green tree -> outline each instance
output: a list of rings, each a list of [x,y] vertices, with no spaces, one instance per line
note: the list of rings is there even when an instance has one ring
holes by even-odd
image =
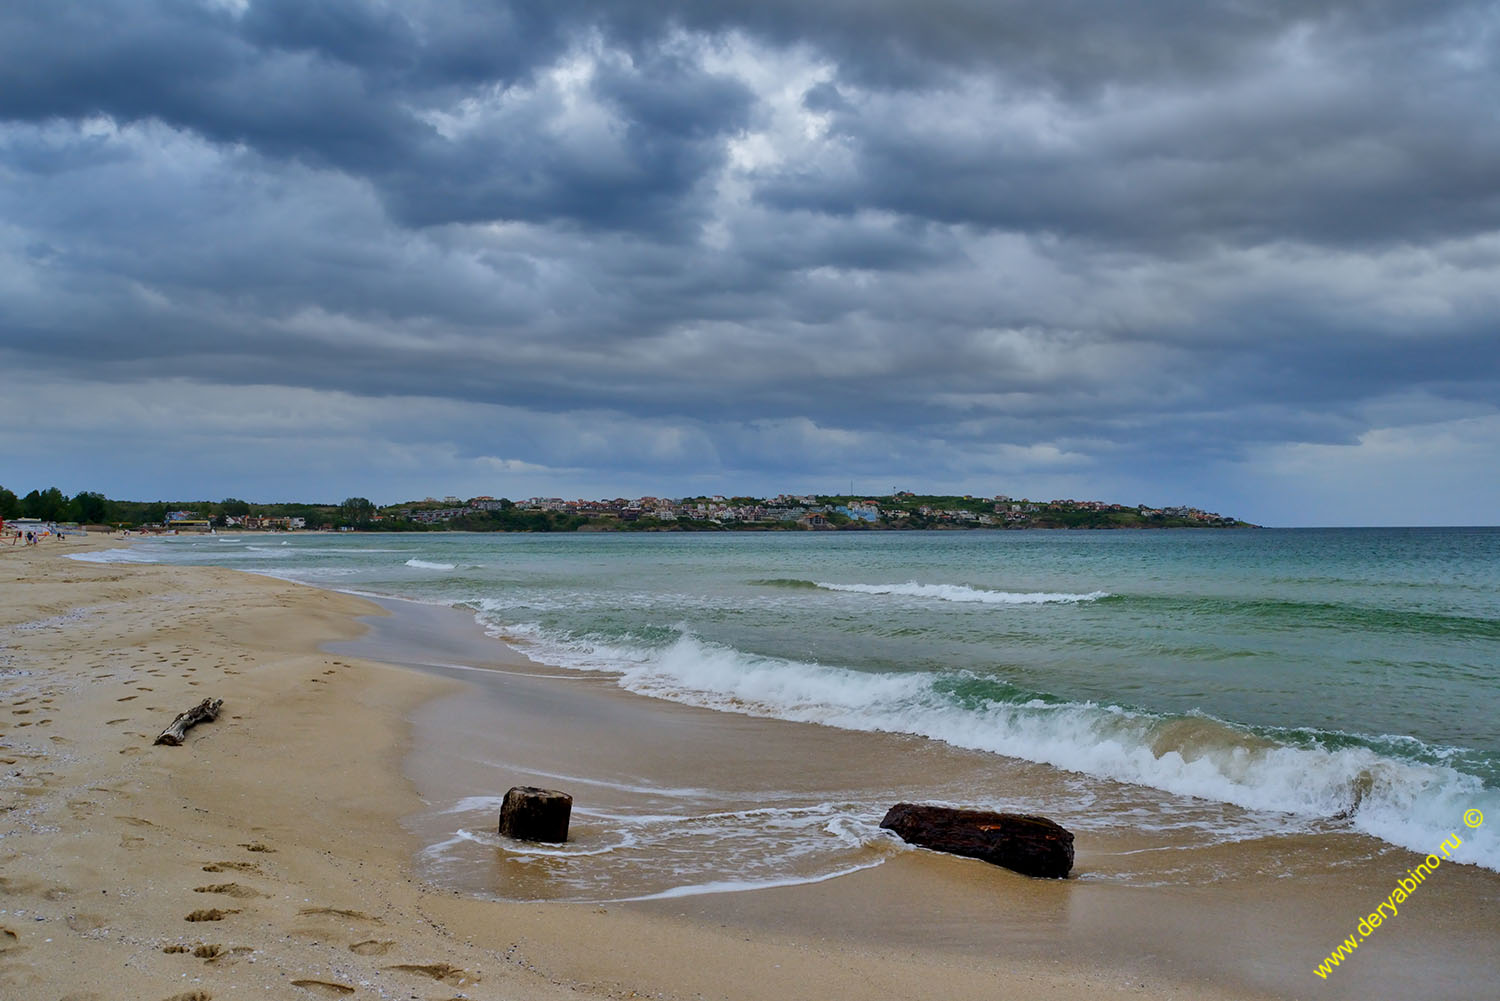
[[[21,510],[21,502],[15,493],[4,487],[0,487],[0,519],[13,519],[20,516]]]
[[[251,507],[248,502],[234,498],[225,498],[219,505],[222,514],[231,516],[242,517],[250,513]]]
[[[351,497],[345,499],[340,506],[340,515],[348,524],[364,524],[370,521],[375,512],[375,505],[367,499],[362,497]]]
[[[55,520],[61,517],[67,504],[67,499],[57,487],[52,487],[44,491],[33,490],[22,500],[23,516],[45,520]]]
[[[73,520],[86,524],[100,524],[108,521],[110,504],[102,493],[94,492],[80,492],[71,500],[69,513]]]

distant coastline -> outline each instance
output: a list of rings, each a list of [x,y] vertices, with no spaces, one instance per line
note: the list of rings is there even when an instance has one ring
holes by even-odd
[[[1185,505],[1155,506],[1072,499],[1041,501],[1007,496],[931,495],[903,491],[888,495],[779,495],[770,498],[712,495],[681,498],[640,497],[591,500],[536,497],[519,501],[488,496],[429,498],[381,507],[362,497],[351,497],[338,504],[298,503],[253,504],[244,500],[157,502],[116,500],[88,491],[69,499],[55,488],[31,492],[22,498],[0,487],[0,520],[27,519],[152,532],[275,531],[666,532],[770,531],[1089,530],[1262,527],[1237,518]]]
[[[438,529],[474,531],[851,531],[1019,529],[1124,529],[1257,527],[1231,517],[1188,506],[1154,507],[1094,501],[1063,500],[1039,501],[1005,496],[925,495],[904,492],[877,497],[854,495],[779,495],[773,498],[705,496],[677,500],[651,497],[591,501],[541,497],[515,503],[506,499],[476,498],[455,505],[456,498],[392,506],[376,513],[364,527],[383,530]]]

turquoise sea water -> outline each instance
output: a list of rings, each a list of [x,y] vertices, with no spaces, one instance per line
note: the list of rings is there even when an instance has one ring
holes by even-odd
[[[319,535],[178,537],[79,558],[222,565],[331,587],[467,606],[498,635],[527,642],[528,654],[564,667],[611,673],[631,691],[706,707],[848,728],[916,733],[966,748],[1041,762],[1072,773],[1247,808],[1256,828],[1327,830],[1342,825],[1426,854],[1455,829],[1466,834],[1458,859],[1500,870],[1500,553],[1500,529],[573,535]],[[1478,831],[1459,826],[1471,807],[1493,819]]]

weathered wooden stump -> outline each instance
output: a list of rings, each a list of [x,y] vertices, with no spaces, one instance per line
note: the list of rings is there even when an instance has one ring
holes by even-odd
[[[935,850],[978,859],[1031,876],[1054,878],[1066,878],[1074,861],[1073,834],[1051,820],[1037,816],[966,810],[930,805],[901,803],[891,807],[879,826],[892,831],[906,842]]]
[[[215,721],[223,704],[223,699],[215,700],[205,698],[199,704],[179,714],[172,722],[153,742],[158,745],[180,746],[183,742],[186,730],[202,722]]]
[[[560,843],[567,841],[572,799],[568,793],[532,787],[514,787],[505,794],[499,817],[499,834],[519,840]]]

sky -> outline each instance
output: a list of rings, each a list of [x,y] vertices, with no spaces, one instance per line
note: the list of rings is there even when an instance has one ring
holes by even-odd
[[[98,0],[0,5],[0,484],[141,499],[396,500],[449,495],[601,497],[907,490],[1194,505],[1272,525],[1497,524],[1500,487],[1500,5],[1490,2],[1119,0],[649,0],[448,3],[444,0]]]

